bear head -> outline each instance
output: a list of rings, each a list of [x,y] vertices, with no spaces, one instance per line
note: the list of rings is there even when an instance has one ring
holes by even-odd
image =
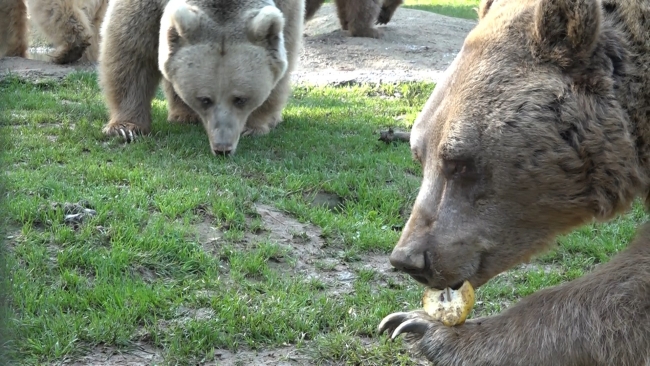
[[[436,288],[458,287],[467,279],[477,288],[496,275],[524,261],[549,246],[555,237],[591,220],[607,220],[630,206],[635,197],[646,190],[648,179],[637,155],[632,123],[617,94],[629,59],[625,37],[605,19],[600,0],[482,0],[479,9],[479,22],[466,38],[459,53],[436,87],[413,125],[410,143],[413,156],[423,166],[423,179],[410,216],[390,257],[391,264],[428,286]]]
[[[161,22],[159,45],[159,68],[165,78],[170,81],[175,91],[183,101],[199,115],[206,130],[213,153],[234,153],[248,118],[254,110],[262,105],[278,82],[285,74],[288,64],[283,35],[284,16],[276,6],[269,6],[241,11],[231,19],[217,22],[199,7],[187,4],[184,0],[171,0],[166,7]]]

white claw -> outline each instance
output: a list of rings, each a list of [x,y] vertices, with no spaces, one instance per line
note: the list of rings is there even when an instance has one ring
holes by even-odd
[[[130,129],[129,134],[130,138],[132,142],[135,141],[136,134],[133,134],[135,133],[131,130]]]
[[[127,137],[125,133],[124,129],[120,128],[119,131],[120,134],[122,138],[128,141]]]
[[[422,336],[426,331],[428,327],[426,323],[421,320],[417,319],[411,319],[401,324],[396,328],[391,336],[391,340],[393,340],[403,333],[416,333]]]

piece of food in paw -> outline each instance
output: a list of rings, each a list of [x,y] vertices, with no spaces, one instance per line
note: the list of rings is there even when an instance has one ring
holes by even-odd
[[[441,321],[444,325],[449,326],[459,325],[464,323],[475,303],[475,296],[473,286],[466,280],[459,289],[455,290],[448,288],[440,290],[432,288],[426,288],[422,301],[424,310],[432,317],[437,320]]]

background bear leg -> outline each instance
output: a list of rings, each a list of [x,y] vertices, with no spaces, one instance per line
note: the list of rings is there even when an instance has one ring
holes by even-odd
[[[28,0],[28,6],[31,16],[43,35],[51,42],[53,43],[56,49],[52,56],[52,62],[59,64],[65,64],[77,61],[81,58],[86,48],[89,46],[92,35],[89,21],[85,13],[80,9],[75,8],[75,2],[60,0]]]
[[[200,122],[200,118],[197,113],[188,106],[176,93],[171,83],[167,80],[163,78],[163,89],[168,105],[168,122],[189,123],[195,124]]]
[[[378,0],[347,0],[347,11],[348,29],[353,37],[361,37],[378,38],[380,34],[379,30],[374,27],[374,25],[379,15],[381,9]]]
[[[336,0],[336,6],[338,18],[340,22],[342,30],[348,30],[348,15],[347,2],[350,1],[356,1],[354,0]]]
[[[140,11],[146,11],[145,6],[150,6],[149,2],[116,2],[104,18],[105,25],[101,34],[100,53],[100,61],[98,67],[99,83],[110,114],[110,119],[103,129],[104,133],[111,136],[120,136],[128,142],[133,140],[138,134],[148,134],[151,130],[151,104],[162,76],[158,67],[158,20],[163,12],[148,11],[150,18],[142,19]],[[141,24],[136,28],[129,26],[131,24]],[[133,3],[142,7],[134,9]]]
[[[28,32],[27,9],[23,0],[0,0],[0,57],[8,56],[9,57],[21,57],[25,58],[27,56],[28,40]]]
[[[108,6],[108,0],[103,0],[99,1],[95,1],[92,7],[85,8],[84,11],[89,21],[90,36],[89,45],[83,54],[81,61],[97,62],[99,58],[99,46],[101,38],[100,33],[101,25]]]
[[[384,0],[380,13],[377,20],[377,24],[387,24],[391,19],[394,13],[397,9],[403,2],[403,0]]]
[[[310,20],[320,8],[325,0],[306,0],[305,9],[305,22]]]

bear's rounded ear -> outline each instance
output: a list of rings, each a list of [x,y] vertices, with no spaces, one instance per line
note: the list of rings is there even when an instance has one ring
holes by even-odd
[[[285,21],[282,13],[276,6],[266,6],[262,8],[255,14],[250,17],[247,26],[247,34],[248,38],[251,42],[256,43],[272,40],[280,36],[283,30]]]
[[[161,22],[161,32],[168,32],[173,33],[180,38],[188,39],[199,28],[201,21],[201,10],[194,6],[189,5],[183,0],[171,0],[165,8]],[[162,25],[168,26],[163,29]]]
[[[496,0],[481,0],[478,10],[478,17],[480,21],[486,14],[491,6]]]
[[[589,57],[594,49],[600,34],[602,15],[601,0],[542,0],[537,3],[534,11],[533,34],[533,50],[536,56],[558,62],[560,66],[565,67],[570,66],[574,60]]]

